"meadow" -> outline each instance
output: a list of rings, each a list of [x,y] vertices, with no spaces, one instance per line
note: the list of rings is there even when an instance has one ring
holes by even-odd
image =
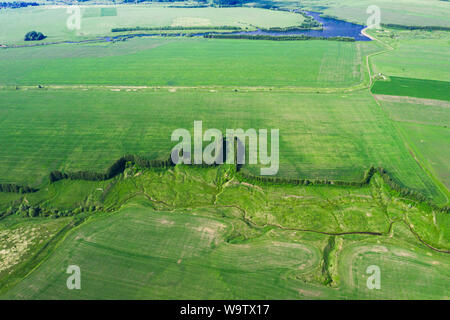
[[[275,27],[286,27],[300,25],[304,19],[302,15],[292,13],[251,8],[163,8],[157,4],[155,5],[128,5],[106,6],[86,6],[80,5],[81,22],[79,30],[70,30],[67,26],[67,21],[74,12],[68,12],[68,6],[54,6],[32,7],[0,11],[0,44],[19,44],[24,43],[23,38],[28,31],[37,29],[47,36],[46,42],[66,40],[77,40],[99,36],[111,35],[111,28],[130,27],[201,26],[236,26],[244,28],[252,28],[256,26],[264,28]]]
[[[450,15],[450,7],[446,1],[434,0],[399,0],[395,1],[385,0],[335,0],[331,1],[319,0],[308,0],[300,2],[301,5],[310,9],[323,11],[325,14],[337,17],[341,19],[359,23],[366,24],[369,15],[366,11],[369,6],[374,5],[380,8],[381,14],[381,23],[388,24],[435,26],[439,26],[450,27],[450,22],[448,18]],[[294,0],[294,4],[299,1]]]
[[[24,85],[89,84],[165,86],[299,86],[321,88],[351,87],[361,83],[365,76],[363,61],[364,55],[378,50],[378,45],[370,43],[351,43],[332,41],[291,41],[285,42],[244,40],[192,39],[169,39],[132,39],[127,42],[99,44],[72,44],[27,48],[16,48],[0,50],[0,67],[3,71],[0,75],[0,85]]]
[[[104,211],[89,216],[86,222],[68,232],[64,239],[36,270],[11,289],[0,291],[1,299],[263,299],[285,299],[374,298],[400,299],[405,298],[445,298],[449,282],[448,255],[427,249],[406,226],[411,224],[423,240],[442,249],[449,248],[450,238],[444,226],[449,223],[447,214],[434,212],[417,202],[400,198],[376,175],[368,186],[360,187],[265,185],[253,185],[240,180],[233,172],[220,167],[207,169],[178,166],[169,170],[147,170],[128,168],[124,174],[106,182],[88,182],[92,188],[80,188],[85,181],[59,181],[27,197],[30,204],[51,208],[60,199],[58,190],[72,193],[72,208],[81,205],[103,205]],[[374,293],[365,286],[367,266],[376,263],[383,267],[382,289]],[[80,266],[82,274],[82,290],[66,290],[66,267],[72,264]],[[327,232],[380,232],[376,235],[357,234],[330,236]],[[329,253],[324,250],[331,238],[335,244]],[[0,223],[7,223],[16,216],[9,216]],[[398,282],[412,277],[418,281]],[[329,262],[324,270],[324,260]],[[43,221],[49,218],[34,218]]]
[[[3,147],[0,151],[0,182],[38,185],[46,181],[51,170],[71,171],[84,170],[103,171],[124,154],[138,154],[150,159],[166,159],[175,143],[170,141],[171,133],[178,128],[185,128],[192,132],[194,120],[203,120],[203,129],[214,128],[221,130],[239,128],[278,128],[280,132],[280,176],[288,177],[333,179],[351,181],[359,181],[370,165],[385,167],[404,185],[416,189],[439,202],[444,199],[433,183],[410,156],[402,140],[383,112],[368,93],[363,91],[350,94],[321,94],[286,92],[245,92],[229,90],[198,90],[144,89],[80,89],[74,90],[37,89],[0,91],[0,97],[2,125],[0,131]],[[250,170],[255,173],[260,172],[253,166]]]
[[[407,36],[406,38],[405,33],[392,30],[376,33],[376,37],[382,35],[381,39],[395,46],[395,50],[374,56],[371,61],[375,73],[381,72],[386,75],[399,77],[445,81],[449,81],[450,77],[450,50],[443,50],[448,44],[449,39],[448,32],[436,33],[442,36],[433,38],[431,32],[414,32],[408,31],[408,33],[414,33]],[[389,35],[394,35],[401,39],[392,41]]]

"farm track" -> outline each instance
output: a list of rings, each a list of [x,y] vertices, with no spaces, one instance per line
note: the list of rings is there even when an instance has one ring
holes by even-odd
[[[19,86],[0,86],[0,90],[21,90],[25,91],[32,90],[37,90],[41,91],[50,90],[80,90],[84,91],[93,90],[102,90],[114,92],[131,92],[129,93],[140,91],[168,91],[174,93],[178,91],[198,91],[211,92],[211,93],[232,91],[237,92],[283,92],[306,93],[319,93],[323,94],[330,93],[343,93],[366,89],[368,88],[361,83],[351,87],[333,88],[301,87],[303,86],[279,86],[275,87],[267,86],[194,86],[141,86],[113,85],[49,85]]]

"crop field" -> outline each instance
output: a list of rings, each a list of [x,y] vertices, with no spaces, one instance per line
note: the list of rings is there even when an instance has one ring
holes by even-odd
[[[347,297],[370,298],[372,293],[364,287],[367,266],[376,262],[388,270],[378,297],[398,299],[411,297],[412,292],[405,289],[398,292],[397,287],[405,288],[396,279],[423,272],[429,274],[416,286],[411,282],[411,288],[427,287],[422,294],[428,298],[444,298],[450,279],[446,266],[449,262],[447,255],[437,252],[430,252],[424,245],[418,245],[417,238],[400,222],[389,232],[389,223],[404,215],[423,239],[434,246],[449,246],[450,237],[441,228],[449,218],[441,212],[434,227],[419,222],[433,220],[433,213],[410,202],[399,199],[385,186],[379,177],[374,178],[368,187],[348,188],[328,186],[307,187],[254,185],[236,180],[232,173],[216,169],[197,169],[189,167],[177,167],[172,171],[143,170],[138,177],[125,174],[100,196],[94,195],[87,197],[89,203],[114,209],[128,197],[127,203],[118,212],[99,214],[69,233],[51,256],[34,272],[11,290],[2,294],[0,298],[41,299],[140,299],[145,298],[176,299],[269,299],[319,299]],[[320,251],[331,237],[314,231],[327,232],[372,231],[380,232],[380,236],[360,235],[348,235],[336,236],[336,247],[331,254],[333,263],[328,271],[333,281],[331,288],[321,285],[327,275],[320,271],[324,258]],[[83,271],[82,291],[67,290],[65,267],[72,264],[78,265]],[[66,182],[60,181],[51,188],[70,190],[73,195],[84,196],[97,191],[78,187],[79,181]],[[53,193],[43,189],[29,198],[30,204],[42,203],[43,208],[51,204],[46,200]],[[334,215],[312,222],[308,215]],[[228,182],[219,185],[216,178],[224,174]],[[322,206],[324,201],[332,201],[327,214]],[[258,209],[264,198],[266,210]],[[91,182],[103,188],[104,182]],[[348,214],[354,215],[352,219],[345,220]],[[442,236],[437,237],[429,236],[436,232]],[[377,244],[381,238],[386,246]],[[313,230],[306,233],[300,229]]]
[[[356,86],[364,80],[363,57],[370,52],[377,51],[378,47],[372,43],[353,43],[326,41],[289,41],[285,42],[241,40],[195,39],[184,40],[178,39],[165,40],[159,39],[134,39],[123,43],[86,45],[64,45],[0,50],[0,68],[4,71],[0,75],[0,84],[7,85],[106,84],[110,85],[189,86],[215,85],[220,86],[295,86],[329,88]]]
[[[281,133],[280,150],[280,175],[286,177],[334,179],[358,182],[370,165],[384,167],[406,185],[441,201],[442,195],[409,155],[397,133],[369,95],[365,92],[348,94],[318,94],[278,93],[221,91],[217,92],[181,90],[176,92],[166,89],[156,90],[121,91],[101,90],[34,90],[1,91],[2,116],[1,137],[4,142],[1,151],[1,182],[37,185],[47,180],[50,170],[62,170],[66,171],[91,170],[103,171],[122,155],[136,153],[151,159],[155,158],[166,159],[175,143],[170,141],[171,132],[178,128],[186,128],[192,132],[194,120],[202,120],[204,129],[215,128],[222,130],[229,128],[279,128]],[[73,101],[70,105],[64,101]]]
[[[252,8],[164,8],[157,6],[128,5],[124,6],[119,5],[115,6],[92,6],[80,6],[81,20],[80,30],[71,30],[67,28],[67,20],[74,12],[68,13],[67,6],[33,7],[10,10],[0,10],[0,44],[10,44],[23,43],[23,37],[25,33],[33,29],[38,29],[49,37],[45,41],[75,40],[102,35],[102,36],[111,34],[111,29],[121,27],[155,27],[178,26],[184,27],[201,26],[235,26],[245,28],[264,27],[285,27],[299,25],[305,20],[302,15],[293,13]]]
[[[375,72],[380,72],[386,75],[401,77],[445,81],[449,81],[450,77],[450,54],[449,50],[442,50],[442,47],[445,47],[450,39],[447,34],[441,38],[435,39],[420,39],[424,36],[424,32],[416,32],[414,40],[406,39],[398,44],[398,48],[389,52],[374,56],[372,60]],[[397,33],[396,31],[392,31],[387,34]],[[404,35],[400,33],[400,38]]]
[[[448,112],[450,104],[445,101],[385,96],[377,96],[377,98],[393,120],[397,122],[401,131],[405,136],[410,146],[410,152],[413,152],[416,159],[419,158],[425,167],[429,170],[447,187],[442,188],[446,194],[450,184],[448,173],[450,169],[449,164],[447,160],[450,155],[450,151],[446,142],[449,138],[449,130],[450,116]]]
[[[335,16],[341,19],[352,21],[365,24],[369,16],[366,11],[369,6],[374,5],[379,7],[381,11],[381,19],[382,23],[389,24],[437,26],[441,26],[450,27],[450,22],[448,18],[450,15],[450,9],[448,5],[445,1],[435,0],[398,0],[394,1],[388,0],[335,0],[331,1],[319,0],[309,0],[300,2],[302,6],[313,9],[318,9],[328,15]],[[292,2],[299,2],[295,0]]]
[[[353,41],[343,36],[331,38],[287,37],[300,31],[286,28],[312,23],[309,17],[289,10],[313,10],[365,25],[368,5],[380,6],[382,24],[450,27],[450,6],[447,0],[275,1],[223,8],[215,0],[211,3],[188,2],[105,5],[82,3],[80,29],[69,29],[67,7],[62,5],[0,9],[0,299],[450,299],[450,172],[450,71],[449,31],[408,30],[398,26],[366,31],[372,41]],[[194,121],[202,121],[202,134],[213,127],[225,134],[227,129],[279,129],[279,150],[269,138],[268,154],[279,155],[279,169],[274,176],[261,176],[262,150],[258,150],[258,164],[183,165],[168,161],[172,148],[181,141],[170,141],[175,129],[185,129],[194,137]],[[277,35],[253,37],[246,33],[232,39],[203,38],[202,32],[231,32],[237,27],[251,32],[260,28],[278,28]],[[68,290],[67,266],[81,267],[81,290]],[[381,273],[380,289],[370,290],[370,269],[375,266]],[[339,26],[356,26],[325,18],[324,28]],[[32,29],[47,36],[40,41],[24,35]],[[135,28],[135,31],[112,32],[111,28]],[[273,9],[254,8],[264,5]]]
[[[377,94],[399,96],[415,97],[429,99],[443,100],[450,101],[450,82],[445,81],[427,80],[396,77],[390,77],[390,81],[376,81],[371,89],[372,93]]]

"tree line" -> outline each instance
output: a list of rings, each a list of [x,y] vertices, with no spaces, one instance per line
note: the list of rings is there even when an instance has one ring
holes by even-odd
[[[294,35],[292,36],[288,35],[284,36],[260,35],[238,34],[209,34],[202,37],[206,38],[229,39],[237,39],[260,40],[285,41],[293,41],[316,40],[340,41],[349,42],[354,42],[356,38],[350,37],[316,37],[304,35]]]
[[[10,8],[12,9],[25,7],[30,6],[39,6],[39,4],[35,2],[29,2],[17,1],[13,1],[11,2],[0,2],[0,9],[3,8]]]
[[[11,184],[3,183],[5,184],[0,184],[0,192],[20,193],[22,194],[25,193],[32,193],[38,191],[37,189],[32,188],[28,186],[23,186],[15,184]]]
[[[139,31],[156,31],[163,30],[161,31],[173,30],[177,30],[175,31],[182,30],[237,30],[235,31],[244,30],[240,27],[236,26],[174,26],[152,27],[142,27],[136,26],[138,27],[127,27],[113,28],[112,27],[111,32],[116,32]]]
[[[68,172],[56,171],[52,171],[49,176],[50,183],[65,179],[77,180],[100,181],[107,180],[112,178],[119,174],[123,173],[127,166],[128,165],[136,165],[141,168],[165,168],[170,167],[174,165],[170,158],[166,160],[151,160],[135,155],[125,155],[120,158],[111,165],[105,172],[85,171]]]
[[[381,24],[382,27],[397,29],[408,30],[414,30],[433,31],[437,30],[442,31],[450,31],[450,27],[438,26],[411,26],[396,24]]]

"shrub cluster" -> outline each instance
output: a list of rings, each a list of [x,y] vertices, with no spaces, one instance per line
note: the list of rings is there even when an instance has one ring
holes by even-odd
[[[9,207],[6,211],[0,214],[0,218],[2,218],[11,215],[16,215],[24,217],[47,217],[56,218],[68,216],[72,216],[84,212],[93,212],[97,210],[101,210],[103,208],[98,206],[93,205],[87,206],[80,206],[74,209],[67,209],[63,210],[53,209],[49,209],[39,206],[40,205],[34,206],[23,202],[18,205]]]
[[[42,40],[46,38],[47,37],[40,32],[32,31],[31,31],[27,33],[24,38],[25,41],[38,41]]]

